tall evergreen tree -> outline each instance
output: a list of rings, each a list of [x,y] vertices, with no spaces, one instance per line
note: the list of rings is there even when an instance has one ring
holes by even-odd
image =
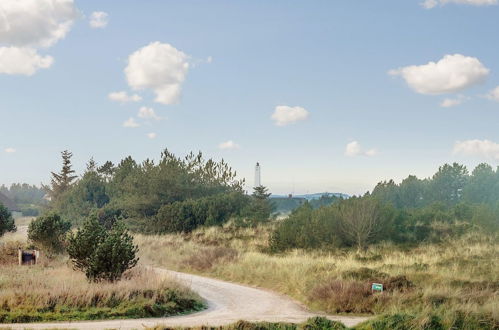
[[[51,182],[51,187],[49,193],[52,199],[57,199],[66,191],[70,188],[77,176],[72,174],[76,173],[72,168],[71,159],[73,155],[70,151],[64,150],[61,154],[63,161],[63,165],[60,173],[51,172],[52,177]]]

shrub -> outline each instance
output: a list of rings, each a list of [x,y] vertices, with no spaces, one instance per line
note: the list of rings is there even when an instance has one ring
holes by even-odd
[[[7,232],[16,230],[16,227],[14,223],[14,220],[10,211],[4,206],[0,202],[0,236]]]
[[[320,284],[312,289],[309,295],[309,300],[313,302],[319,300],[328,306],[328,310],[338,313],[342,312],[347,313],[372,313],[375,301],[371,297],[373,296],[369,283],[349,282],[337,280],[330,280],[330,281]]]
[[[76,233],[69,236],[67,250],[75,268],[83,272],[89,280],[97,282],[103,280],[113,282],[120,279],[122,275],[125,271],[134,267],[138,261],[136,254],[139,248],[133,244],[133,238],[128,233],[124,226],[118,223],[114,225],[110,231],[106,231],[96,218],[92,217],[87,220],[82,227]]]
[[[70,222],[64,221],[58,214],[48,214],[38,218],[30,223],[28,230],[28,238],[37,246],[46,250],[48,254],[51,254],[61,252],[64,248],[65,235],[69,230],[71,226]]]

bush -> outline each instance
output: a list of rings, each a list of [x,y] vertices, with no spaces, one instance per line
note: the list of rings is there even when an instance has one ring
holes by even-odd
[[[7,232],[16,230],[16,227],[14,223],[14,220],[10,211],[2,204],[0,204],[0,236]]]
[[[98,282],[103,280],[113,282],[120,279],[125,271],[134,267],[138,261],[136,255],[138,251],[138,247],[133,244],[133,238],[128,233],[124,226],[118,223],[114,224],[111,230],[107,231],[99,222],[97,218],[93,217],[87,220],[82,227],[76,233],[69,235],[67,251],[74,265],[75,269],[82,271],[90,281]]]
[[[36,219],[30,223],[28,230],[28,238],[38,247],[46,250],[48,254],[60,253],[64,248],[65,236],[71,227],[71,223],[64,221],[58,214],[47,214]]]

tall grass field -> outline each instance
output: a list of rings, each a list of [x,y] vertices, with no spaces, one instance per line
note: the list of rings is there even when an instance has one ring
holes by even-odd
[[[147,262],[177,270],[191,272],[274,290],[291,296],[313,309],[331,313],[373,315],[373,320],[357,328],[366,329],[499,329],[499,246],[497,238],[477,233],[471,233],[458,239],[450,239],[438,244],[427,244],[411,247],[404,247],[387,244],[377,245],[360,254],[351,250],[316,251],[296,250],[280,254],[269,254],[268,238],[273,225],[261,226],[253,229],[226,226],[199,229],[189,234],[154,236],[136,235],[136,241],[140,245],[141,258]],[[384,292],[371,292],[372,283],[384,284]]]

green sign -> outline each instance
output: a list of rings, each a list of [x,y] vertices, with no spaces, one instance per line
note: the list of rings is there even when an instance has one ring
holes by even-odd
[[[382,292],[383,290],[383,284],[377,283],[372,283],[372,291],[378,291]]]

